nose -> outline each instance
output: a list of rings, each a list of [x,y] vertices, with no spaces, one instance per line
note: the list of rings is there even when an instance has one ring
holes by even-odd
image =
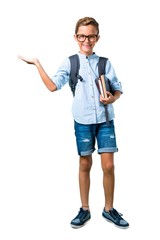
[[[89,42],[89,37],[87,36],[86,35],[85,42]]]

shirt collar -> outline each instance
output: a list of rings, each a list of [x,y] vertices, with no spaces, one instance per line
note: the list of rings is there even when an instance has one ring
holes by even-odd
[[[81,54],[79,51],[78,54],[80,58],[85,60],[86,58],[89,59],[93,59],[97,58],[97,54],[96,56],[95,52],[92,52],[94,53],[89,56],[85,56],[87,55]]]

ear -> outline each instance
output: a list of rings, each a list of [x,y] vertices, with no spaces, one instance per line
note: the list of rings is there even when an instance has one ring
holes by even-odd
[[[100,35],[98,35],[97,38],[96,42],[98,42],[99,38],[100,40]]]
[[[74,38],[76,42],[77,40],[76,34],[75,33]]]

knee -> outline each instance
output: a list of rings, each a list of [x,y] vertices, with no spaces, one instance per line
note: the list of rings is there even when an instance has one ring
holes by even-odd
[[[91,168],[92,164],[92,161],[90,157],[81,157],[80,160],[80,170],[82,171],[89,172]]]
[[[102,171],[103,169],[104,174],[112,174],[114,171],[114,163],[112,162],[108,162],[110,163],[106,163],[106,164],[102,166]]]

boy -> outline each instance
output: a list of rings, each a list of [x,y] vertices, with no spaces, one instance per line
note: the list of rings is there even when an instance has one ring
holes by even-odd
[[[114,128],[114,113],[113,104],[120,96],[122,92],[121,85],[117,78],[114,70],[109,60],[107,62],[105,70],[105,77],[109,79],[112,90],[112,93],[107,92],[107,97],[102,97],[99,92],[95,81],[98,77],[98,68],[97,66],[99,58],[93,51],[93,48],[100,38],[99,33],[99,25],[95,19],[90,17],[85,17],[78,20],[75,29],[75,33],[74,37],[79,47],[79,51],[78,55],[80,60],[80,69],[79,73],[83,80],[78,82],[76,86],[75,95],[73,99],[72,111],[74,122],[77,147],[79,158],[79,185],[81,202],[81,206],[78,214],[71,222],[71,226],[74,228],[78,228],[84,226],[85,224],[91,217],[89,206],[90,172],[92,164],[92,154],[95,149],[95,141],[97,141],[98,150],[101,160],[101,164],[103,172],[103,182],[105,202],[104,203],[104,208],[101,215],[107,220],[122,228],[127,228],[130,224],[125,220],[123,219],[113,206],[114,192],[114,152],[118,151],[116,143],[116,138]],[[71,65],[68,57],[59,68],[56,74],[51,79],[44,70],[38,59],[27,59],[19,55],[20,59],[30,64],[35,64],[44,83],[49,90],[53,92],[62,88],[65,84],[69,82]],[[106,124],[106,118],[104,105],[107,105],[108,109],[109,125]]]

